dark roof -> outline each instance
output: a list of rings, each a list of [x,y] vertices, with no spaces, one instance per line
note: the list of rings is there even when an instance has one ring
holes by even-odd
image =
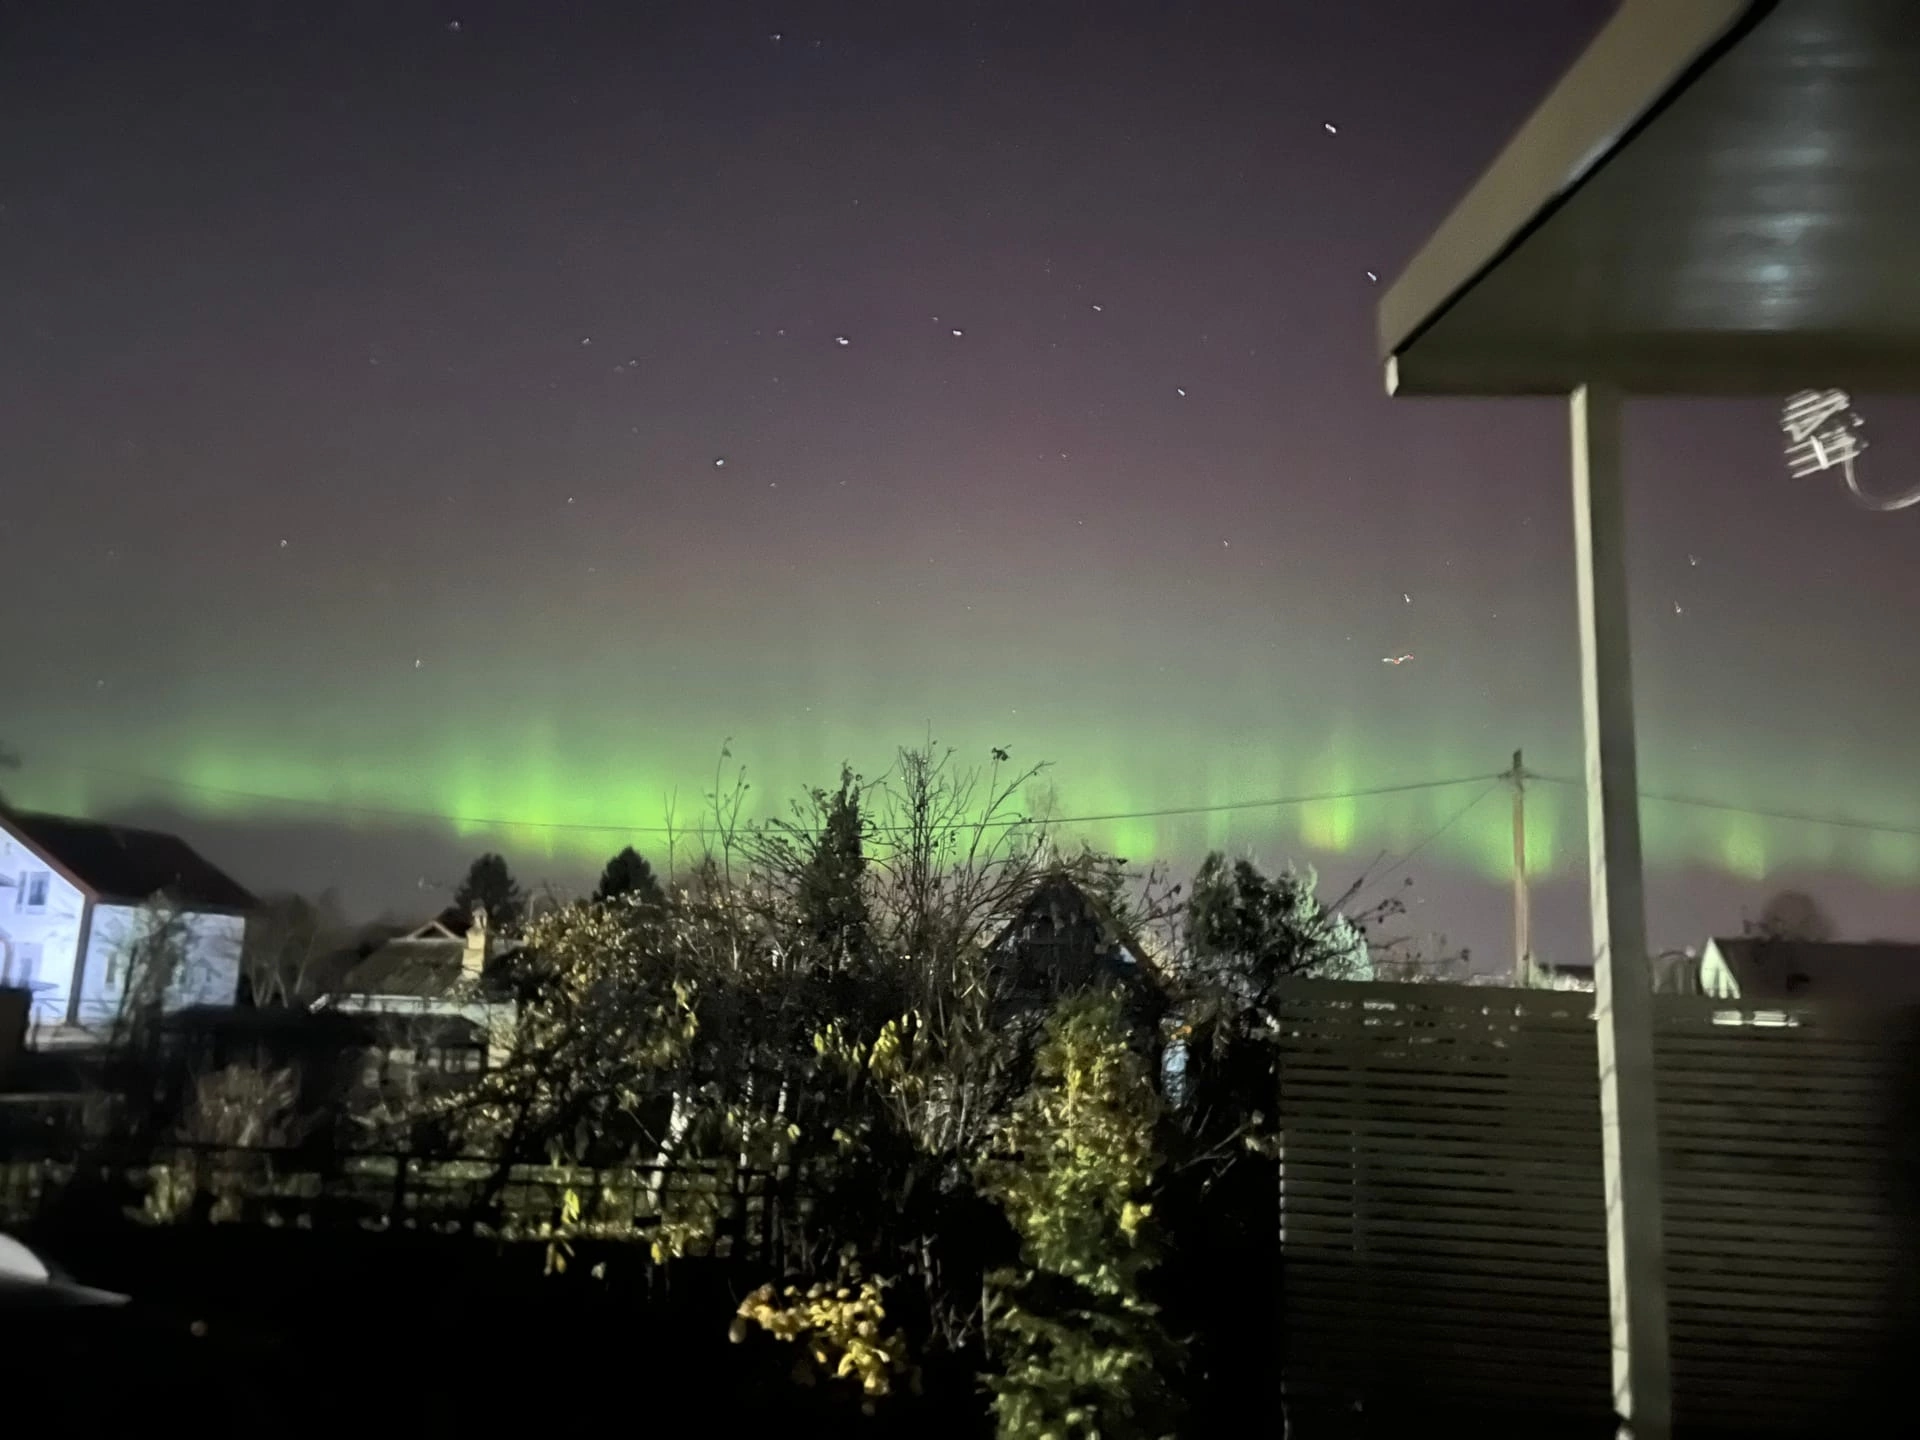
[[[466,937],[454,934],[442,921],[433,921],[415,931],[385,942],[354,966],[339,986],[340,994],[413,997],[436,1000],[450,995],[462,979]],[[489,989],[494,988],[500,963],[517,949],[516,944],[496,940],[486,963],[484,978]]]
[[[1088,922],[1103,952],[1134,962],[1145,961],[1145,951],[1103,902],[1063,872],[1056,872],[1041,880],[1014,917],[987,946],[990,953],[1009,954],[1035,939],[1037,928],[1050,936],[1058,929],[1067,929],[1082,921]]]
[[[1920,7],[1911,0],[1627,0],[1388,289],[1379,306],[1379,334],[1392,388],[1407,394],[1565,393],[1584,382],[1611,381],[1634,393],[1756,393],[1779,397],[1809,386],[1844,385],[1867,392],[1910,389],[1920,378],[1920,295],[1906,258],[1920,209]]]
[[[59,816],[7,811],[0,821],[74,880],[104,900],[139,904],[163,893],[188,909],[242,911],[254,908],[256,898],[177,836],[162,832]]]
[[[339,987],[344,993],[435,998],[444,997],[461,977],[464,943],[437,938],[419,939],[404,937],[383,944],[352,969]]]
[[[1920,1003],[1920,944],[1896,942],[1816,942],[1754,937],[1716,938],[1714,942],[1739,985],[1742,999],[1856,999],[1898,1004]]]

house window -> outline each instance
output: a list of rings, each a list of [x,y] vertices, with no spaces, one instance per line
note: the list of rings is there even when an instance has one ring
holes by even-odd
[[[50,871],[27,871],[21,874],[16,892],[16,909],[31,913],[44,911],[47,904],[50,886]]]
[[[9,945],[0,945],[0,984],[11,986],[28,986],[37,979],[42,950],[38,942],[13,942]]]
[[[430,1051],[422,1051],[421,1063],[425,1069],[447,1074],[467,1074],[476,1073],[484,1068],[484,1051],[475,1047],[466,1045],[438,1047]]]

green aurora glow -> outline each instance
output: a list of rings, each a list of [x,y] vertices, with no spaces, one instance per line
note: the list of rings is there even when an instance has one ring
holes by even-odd
[[[745,51],[724,6],[683,27],[631,4],[496,20],[497,64],[380,6],[185,28],[160,6],[96,35],[82,7],[57,7],[0,55],[0,130],[30,138],[39,160],[8,179],[0,286],[6,648],[0,737],[27,762],[0,782],[21,805],[175,823],[250,883],[379,889],[379,903],[423,904],[415,874],[485,845],[574,877],[629,839],[657,856],[670,794],[691,830],[727,735],[763,816],[849,761],[871,776],[932,728],[965,759],[1051,760],[1051,811],[1070,816],[1223,805],[1499,772],[1517,745],[1542,773],[1581,773],[1565,404],[1388,399],[1373,344],[1380,287],[1586,37],[1581,7],[1396,7],[1388,44],[1374,6],[1213,7],[1171,47],[1153,6],[1090,31],[1074,7],[1032,7],[997,37],[960,12],[848,26],[844,47]],[[1908,717],[1920,703],[1914,516],[1864,515],[1833,485],[1787,477],[1772,402],[1634,401],[1627,430],[1636,709],[1644,790],[1893,826],[1880,832],[1648,801],[1643,826],[1649,868],[1760,883],[1788,873],[1907,887],[1920,879],[1920,804]],[[1278,861],[1421,853],[1490,935],[1511,859],[1507,794],[1485,785],[1073,826],[1068,837],[1180,868],[1215,846]],[[1529,866],[1543,877],[1578,875],[1586,848],[1580,789],[1541,782],[1528,793]],[[1895,487],[1920,443],[1913,403],[1867,400],[1875,483]],[[1690,924],[1726,921],[1737,885],[1707,883]]]
[[[23,805],[91,815],[162,802],[222,820],[324,819],[362,830],[430,822],[469,843],[570,862],[589,862],[628,841],[660,853],[670,818],[689,837],[715,783],[718,741],[704,755],[684,744],[651,763],[637,763],[616,747],[595,752],[548,723],[529,723],[517,736],[454,733],[444,745],[408,745],[404,734],[321,762],[242,734],[171,743],[162,735],[118,770],[31,765],[13,788]],[[1098,819],[1065,825],[1062,834],[1138,861],[1188,862],[1209,848],[1364,858],[1413,850],[1495,881],[1510,873],[1510,790],[1485,780],[1449,787],[1190,814]],[[1028,798],[1032,807],[1070,818],[1209,806],[1491,774],[1503,758],[1497,750],[1431,746],[1423,754],[1392,743],[1363,746],[1334,739],[1315,748],[1243,742],[1212,745],[1189,772],[1169,740],[1158,763],[1133,763],[1117,741],[1101,745],[1058,732],[1054,753],[1070,754]],[[1752,883],[1786,870],[1840,871],[1892,886],[1920,879],[1920,837],[1648,800],[1643,806],[1644,849],[1652,866],[1703,866]],[[751,813],[775,813],[804,786],[829,781],[841,756],[873,776],[891,759],[886,740],[824,725],[804,738],[742,731],[721,769],[726,785],[742,765],[753,788]],[[1527,787],[1528,868],[1545,877],[1584,865],[1583,799],[1577,786],[1541,780]],[[1741,782],[1743,766],[1732,757],[1686,766],[1685,785],[1648,783],[1648,789],[1767,809],[1792,807]],[[961,762],[1010,737],[977,720],[956,743]],[[1886,796],[1862,797],[1856,814],[1899,825],[1913,818],[1887,814]],[[1015,760],[1049,753],[1044,733],[1015,749]]]

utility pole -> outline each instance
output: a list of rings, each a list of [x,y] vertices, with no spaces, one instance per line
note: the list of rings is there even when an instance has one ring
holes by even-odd
[[[1531,985],[1533,966],[1531,955],[1530,908],[1525,837],[1525,773],[1522,751],[1516,749],[1509,775],[1513,788],[1512,834],[1513,858],[1514,987],[1524,989]]]

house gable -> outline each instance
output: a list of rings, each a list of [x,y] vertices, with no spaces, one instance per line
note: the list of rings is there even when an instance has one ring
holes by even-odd
[[[76,961],[85,942],[93,904],[90,892],[0,818],[0,983],[28,990],[30,1020],[36,1025],[64,1021],[71,996]]]
[[[1920,944],[1888,942],[1820,942],[1747,936],[1713,938],[1704,949],[1701,962],[1702,991],[1724,999],[1825,1000],[1893,1005],[1920,1004]]]
[[[9,810],[0,814],[0,826],[93,900],[138,905],[163,895],[186,911],[243,914],[255,908],[255,897],[179,837],[165,832],[40,813]]]
[[[1058,996],[1096,983],[1116,984],[1135,991],[1151,978],[1141,947],[1098,899],[1064,873],[1057,873],[1042,881],[1011,921],[988,946],[989,953],[1009,969],[1002,983],[1010,1001],[1031,1005],[1048,1005]]]
[[[179,914],[185,951],[177,983],[170,983],[164,1005],[169,1011],[187,1004],[232,1004],[236,996],[247,913],[254,906],[253,896],[177,837],[161,832],[45,814],[0,809],[0,958],[10,975],[23,967],[23,949],[31,966],[32,1015],[35,1025],[86,1029],[107,1023],[120,1007],[125,980],[114,969],[151,902],[164,898]]]
[[[68,867],[58,855],[36,840],[24,825],[17,822],[14,813],[0,807],[0,833],[19,853],[19,858],[0,858],[0,884],[9,891],[0,901],[0,910],[17,907],[12,892],[19,874],[19,859],[30,856],[42,866],[63,879],[68,885],[91,901],[100,898],[98,892],[81,876]],[[0,857],[5,855],[4,847],[0,845]]]

